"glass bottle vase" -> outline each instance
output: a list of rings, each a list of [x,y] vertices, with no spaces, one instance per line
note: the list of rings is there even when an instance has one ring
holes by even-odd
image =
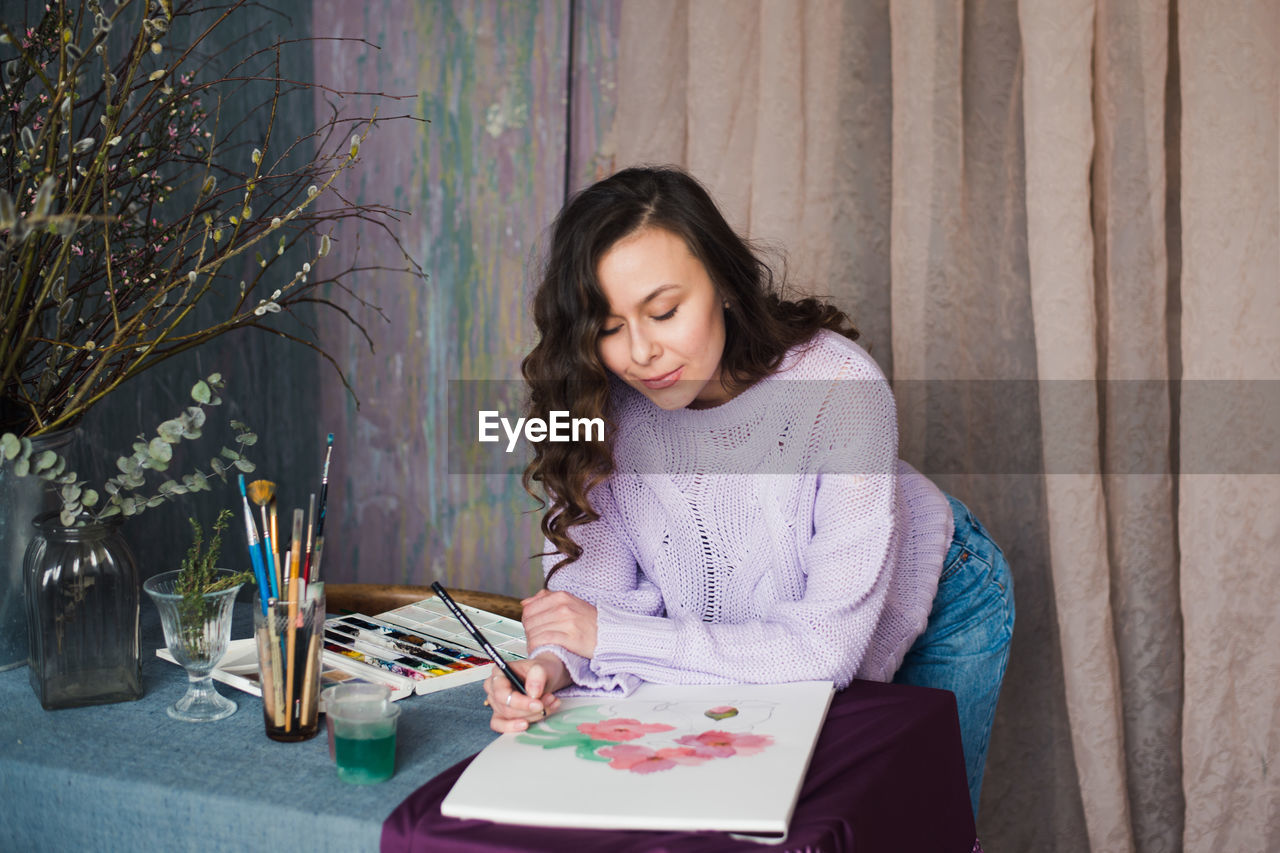
[[[26,552],[24,568],[29,647],[28,665],[31,684],[45,710],[139,699],[143,695],[139,654],[140,594],[136,563],[121,533],[122,519],[116,517],[78,527],[63,527],[55,511],[35,518],[36,532]]]
[[[24,587],[24,556],[35,531],[31,521],[40,513],[56,509],[59,504],[45,481],[37,476],[17,477],[10,465],[0,464],[0,671],[26,665],[28,658],[28,631]],[[75,429],[70,428],[32,437],[33,456],[49,449],[64,455],[75,434]]]

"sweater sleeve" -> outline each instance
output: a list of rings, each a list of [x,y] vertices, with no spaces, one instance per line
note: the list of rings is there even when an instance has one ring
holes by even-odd
[[[549,589],[568,592],[598,608],[636,616],[658,618],[664,612],[662,598],[657,586],[647,579],[639,569],[635,554],[620,518],[608,482],[596,487],[591,494],[592,506],[600,516],[597,520],[571,529],[570,536],[584,549],[580,558],[555,572],[548,583]],[[544,645],[530,651],[531,657],[546,651],[563,660],[574,685],[561,691],[560,695],[612,693],[628,696],[644,679],[623,669],[608,674],[596,672],[591,661],[558,645]],[[543,558],[544,572],[549,572],[562,555],[550,553]],[[555,551],[548,540],[547,552]]]
[[[897,414],[889,386],[876,371],[875,377],[859,376],[834,383],[819,409],[808,441],[816,479],[811,534],[800,556],[803,578],[793,591],[761,603],[758,617],[733,622],[705,623],[695,614],[669,615],[624,607],[608,600],[600,600],[597,650],[589,666],[602,680],[627,674],[658,683],[740,682],[767,683],[814,679],[831,680],[841,689],[853,678],[868,648],[886,600],[898,536],[896,512]]]

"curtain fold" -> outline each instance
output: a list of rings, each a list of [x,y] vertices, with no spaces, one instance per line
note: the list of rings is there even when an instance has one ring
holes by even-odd
[[[1280,588],[1271,581],[1280,565],[1280,473],[1265,448],[1273,385],[1194,385],[1203,381],[1280,379],[1280,130],[1279,3],[1092,0],[826,0],[810,3],[641,1],[622,3],[618,34],[615,168],[642,162],[681,163],[708,185],[734,223],[754,239],[785,248],[790,283],[830,297],[855,317],[866,344],[894,383],[900,410],[902,455],[976,510],[1006,551],[1014,570],[1019,619],[989,757],[978,831],[990,849],[1171,851],[1280,848],[1280,776],[1273,771],[1280,733]],[[1200,401],[1227,399],[1227,415]]]
[[[1274,406],[1246,405],[1251,398],[1274,399],[1274,394],[1256,394],[1259,384],[1280,379],[1280,86],[1279,44],[1280,3],[1265,0],[1228,3],[1178,3],[1181,120],[1182,321],[1181,344],[1184,384],[1178,518],[1185,655],[1182,779],[1186,800],[1185,837],[1188,850],[1280,849],[1280,779],[1274,769],[1280,738],[1280,587],[1274,582],[1280,570],[1280,473],[1275,468],[1258,473],[1206,465],[1194,452],[1206,431],[1212,444],[1256,442],[1276,427]],[[1228,404],[1211,413],[1196,408],[1204,385],[1225,386],[1227,393],[1210,395]]]

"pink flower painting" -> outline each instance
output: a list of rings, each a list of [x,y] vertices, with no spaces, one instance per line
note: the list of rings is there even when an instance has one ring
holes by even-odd
[[[757,754],[774,742],[772,736],[711,730],[697,735],[688,735],[678,738],[676,742],[692,748],[698,755],[708,758],[721,758],[736,755],[744,756]]]
[[[679,765],[695,765],[707,760],[708,756],[699,755],[696,750],[686,747],[672,747],[657,749],[639,745],[620,744],[599,749],[598,754],[610,759],[609,766],[614,769],[646,774],[669,769]]]
[[[739,712],[737,708],[727,705],[722,705],[710,709],[704,712],[705,716],[717,721],[737,716]]]
[[[659,723],[645,724],[635,719],[625,718],[614,718],[595,723],[582,723],[577,727],[578,731],[593,739],[616,742],[634,740],[642,737],[646,734],[671,731],[673,726]]]

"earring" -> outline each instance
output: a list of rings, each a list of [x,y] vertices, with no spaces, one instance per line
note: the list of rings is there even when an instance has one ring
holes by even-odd
[[[730,307],[730,302],[726,299],[723,304],[724,309],[729,309]]]

